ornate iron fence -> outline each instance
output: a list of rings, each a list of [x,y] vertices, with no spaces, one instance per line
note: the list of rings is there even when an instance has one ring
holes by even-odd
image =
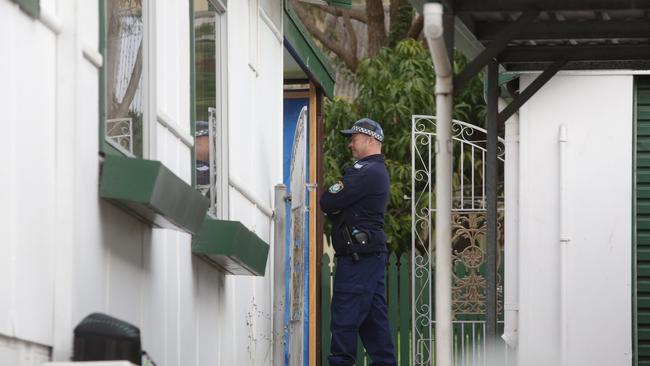
[[[485,179],[486,133],[485,129],[460,121],[452,120],[452,259],[453,263],[452,290],[452,307],[454,315],[454,337],[461,340],[461,347],[455,347],[455,360],[464,360],[464,350],[468,348],[480,350],[484,337],[465,339],[463,324],[482,324],[486,308],[486,281],[484,275],[485,258],[486,208]],[[435,245],[434,241],[435,199],[435,137],[436,121],[434,116],[415,115],[412,119],[412,277],[411,283],[413,296],[412,323],[413,335],[413,365],[434,365],[434,285]],[[499,252],[498,263],[499,273],[503,271],[502,257],[503,245],[503,184],[499,188],[499,227],[498,234]],[[503,298],[502,276],[497,274],[498,312],[502,311]],[[501,172],[505,156],[504,140],[499,138],[498,155]]]

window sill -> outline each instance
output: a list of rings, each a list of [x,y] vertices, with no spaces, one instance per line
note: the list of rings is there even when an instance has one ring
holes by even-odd
[[[232,275],[243,275],[264,276],[269,249],[269,245],[248,229],[239,221],[215,220],[206,215],[203,225],[198,235],[193,238],[192,247],[192,252],[210,263],[215,265]]]
[[[198,233],[201,228],[209,203],[207,199],[158,161],[124,157],[107,154],[104,161],[100,181],[100,196],[114,203],[133,215],[156,227],[175,229],[192,234]]]

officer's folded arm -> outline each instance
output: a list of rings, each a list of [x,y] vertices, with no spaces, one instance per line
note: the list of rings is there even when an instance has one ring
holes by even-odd
[[[335,214],[350,206],[365,196],[366,192],[364,189],[364,176],[360,174],[350,174],[345,176],[339,181],[328,188],[321,197],[320,202],[320,206],[322,211],[327,214]]]

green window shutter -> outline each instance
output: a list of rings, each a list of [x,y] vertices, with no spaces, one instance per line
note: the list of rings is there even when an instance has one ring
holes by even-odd
[[[635,230],[634,271],[635,311],[635,352],[638,359],[638,365],[650,365],[650,78],[637,78],[636,83],[635,120],[636,118],[635,135],[636,144],[635,151],[635,205],[634,222]]]
[[[21,9],[29,14],[33,17],[37,18],[40,17],[40,0],[12,0],[19,5]]]

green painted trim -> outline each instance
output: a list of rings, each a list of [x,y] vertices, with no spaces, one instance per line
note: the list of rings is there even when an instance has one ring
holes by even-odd
[[[330,64],[328,59],[316,45],[310,35],[293,10],[287,3],[285,3],[284,14],[284,37],[288,44],[288,50],[306,70],[313,80],[318,83],[328,97],[333,97],[333,91],[335,76],[334,70]]]
[[[148,222],[157,227],[172,228],[194,234],[199,232],[209,205],[208,199],[203,196],[158,161],[107,155],[103,163],[100,181],[100,196],[111,201],[124,208],[130,213]]]
[[[190,43],[190,119],[190,132],[193,139],[195,140],[196,116],[195,96],[196,82],[195,47],[194,12],[194,0],[189,0],[189,11]],[[191,183],[192,187],[196,187],[196,162],[195,155],[196,157],[195,144],[193,144],[191,148],[190,165],[191,163]]]
[[[99,118],[99,139],[98,144],[100,153],[107,153],[109,149],[107,149],[108,144],[105,141],[105,99],[106,101],[105,91],[106,75],[105,77],[106,67],[106,35],[105,12],[105,0],[99,0],[99,51],[102,56],[103,61],[99,71],[99,106],[98,110]],[[113,154],[119,151],[111,147]]]
[[[631,152],[632,154],[632,192],[631,223],[631,236],[632,240],[631,257],[632,279],[631,297],[632,331],[632,345],[633,365],[638,365],[638,320],[637,287],[637,270],[636,266],[637,230],[636,218],[637,212],[636,208],[637,196],[636,189],[637,191],[637,173],[637,155],[636,151],[637,141],[637,105],[638,97],[637,92],[638,78],[633,78],[633,131]]]
[[[40,16],[40,0],[13,0],[14,2],[18,4],[20,8],[31,16],[35,18],[39,18]]]
[[[192,252],[219,266],[229,273],[235,275],[247,275],[264,276],[270,246],[264,241],[238,221],[216,220],[206,215],[200,233],[193,238],[192,245]]]
[[[352,1],[350,0],[326,0],[328,4],[328,5],[337,7],[346,8],[350,9],[352,5]]]

